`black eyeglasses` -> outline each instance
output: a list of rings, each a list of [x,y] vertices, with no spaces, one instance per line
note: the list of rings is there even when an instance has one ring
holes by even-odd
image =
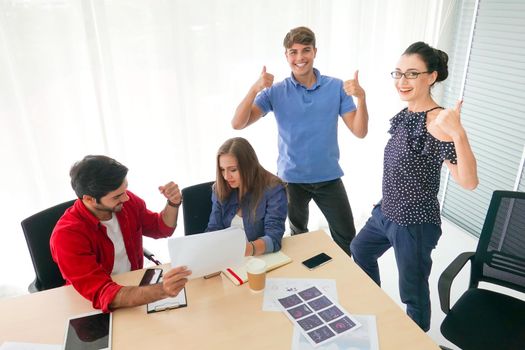
[[[390,73],[393,79],[399,79],[403,76],[407,79],[417,79],[420,74],[431,73],[427,71],[426,72],[408,71],[404,73],[403,73],[400,71],[394,71]]]

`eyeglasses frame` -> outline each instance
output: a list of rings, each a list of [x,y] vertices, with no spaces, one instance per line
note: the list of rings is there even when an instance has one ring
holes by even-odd
[[[405,79],[409,79],[411,80],[416,79],[422,74],[428,74],[432,73],[428,71],[423,72],[411,71],[410,70],[405,72],[397,71],[392,71],[390,74],[394,80],[395,78],[396,80],[401,79],[401,77],[405,77]],[[415,77],[411,77],[411,78],[406,75],[408,73],[416,74]],[[396,78],[394,75],[395,74],[400,74],[400,77]]]

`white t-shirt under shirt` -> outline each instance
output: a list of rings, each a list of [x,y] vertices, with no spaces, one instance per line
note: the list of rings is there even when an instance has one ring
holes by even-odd
[[[113,244],[115,252],[115,258],[113,267],[112,274],[116,274],[125,272],[129,272],[131,270],[131,266],[125,247],[122,234],[116,215],[112,212],[112,219],[105,221],[100,222],[106,227],[108,236],[111,240]]]
[[[238,227],[236,228],[244,229],[243,218],[236,214],[232,220],[230,226],[233,227]]]

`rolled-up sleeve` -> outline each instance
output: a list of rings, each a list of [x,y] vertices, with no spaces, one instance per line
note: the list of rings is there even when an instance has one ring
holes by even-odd
[[[54,232],[51,242],[51,250],[53,258],[59,267],[63,277],[68,283],[72,284],[79,294],[91,301],[94,308],[100,309],[104,312],[110,312],[109,306],[122,286],[114,282],[111,278],[107,270],[111,268],[113,262],[106,259],[101,263],[97,262],[97,258],[91,247],[91,243],[82,232],[75,232],[65,228]],[[101,266],[104,264],[108,266]]]
[[[265,253],[269,253],[279,251],[281,248],[281,243],[285,228],[285,223],[287,215],[287,196],[285,187],[280,184],[266,191],[265,196],[266,197],[264,223],[264,236],[260,237],[265,241],[266,245]]]
[[[171,237],[176,228],[166,225],[162,217],[162,212],[160,213],[153,212],[147,208],[145,202],[140,198],[129,191],[128,192],[129,200],[132,205],[128,205],[136,216],[135,220],[142,226],[142,231],[143,235],[154,239]]]

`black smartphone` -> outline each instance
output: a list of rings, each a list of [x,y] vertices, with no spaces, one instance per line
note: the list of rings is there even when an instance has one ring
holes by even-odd
[[[324,253],[320,253],[320,254],[314,256],[302,262],[302,264],[311,270],[328,262],[332,260],[332,258],[328,255]]]
[[[162,269],[158,268],[150,268],[145,271],[145,272],[138,286],[142,286],[146,285],[155,284],[159,281],[162,274]]]

